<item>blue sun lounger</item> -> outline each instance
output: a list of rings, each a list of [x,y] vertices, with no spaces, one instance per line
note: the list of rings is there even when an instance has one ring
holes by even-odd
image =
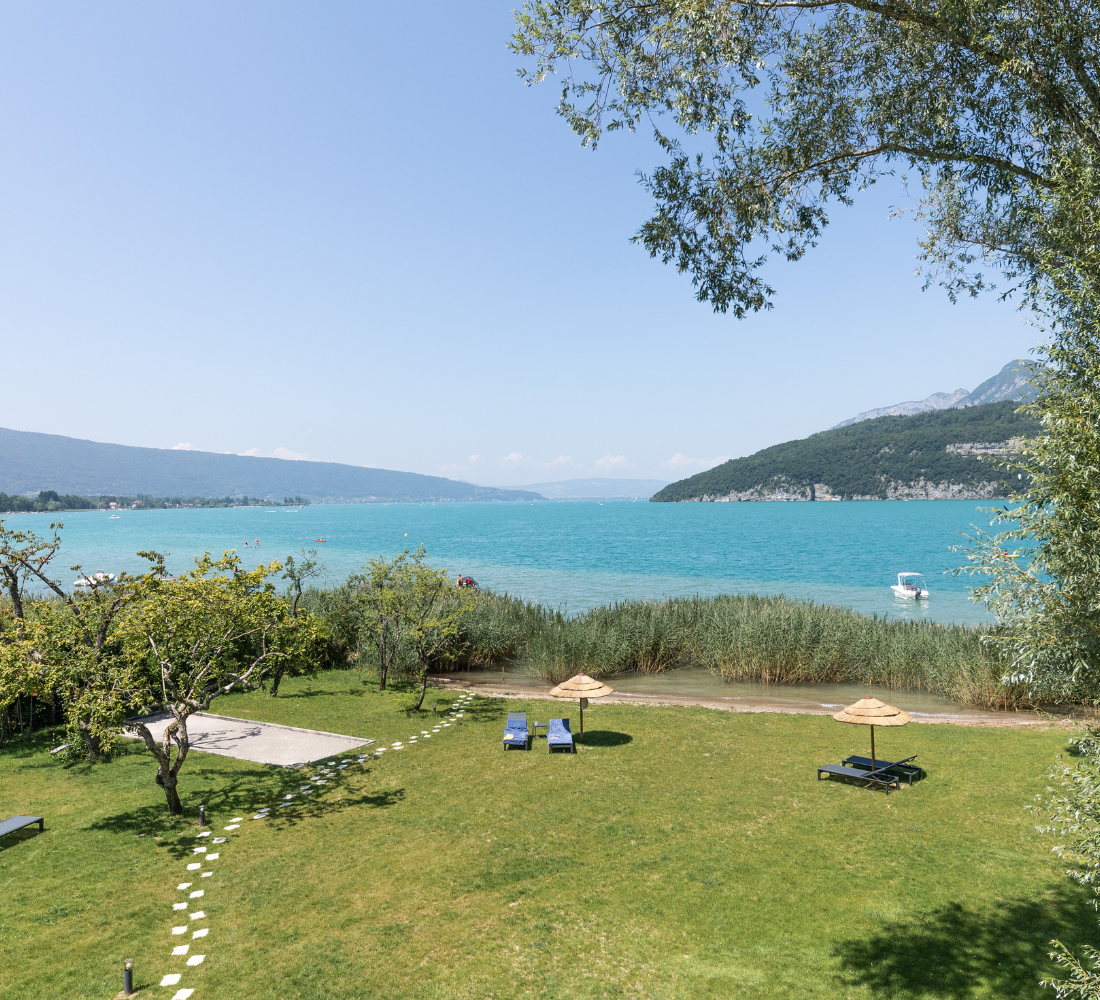
[[[568,719],[557,719],[551,718],[549,722],[549,727],[547,736],[548,752],[552,753],[556,750],[575,753],[575,746]]]
[[[525,750],[530,749],[530,736],[526,713],[509,713],[503,738],[503,745],[505,750],[516,747],[521,747]]]

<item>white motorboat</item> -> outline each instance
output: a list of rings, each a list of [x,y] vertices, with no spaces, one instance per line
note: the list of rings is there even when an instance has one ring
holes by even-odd
[[[905,599],[927,599],[929,595],[927,586],[923,574],[911,573],[898,573],[898,584],[890,586],[895,594]]]

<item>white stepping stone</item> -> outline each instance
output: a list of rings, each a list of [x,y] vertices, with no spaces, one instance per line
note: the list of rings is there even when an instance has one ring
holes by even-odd
[[[200,832],[200,833],[196,835],[199,838],[203,838],[208,837],[211,835],[210,831]]]
[[[193,883],[187,882],[183,882],[185,883],[180,883],[177,887],[178,890],[184,890],[189,888]]]
[[[208,854],[206,860],[209,861],[217,860],[221,857],[219,853],[211,853],[213,854]]]
[[[421,735],[425,735],[429,732],[427,731],[421,731]]]
[[[202,964],[206,955],[195,955],[190,957],[189,957],[186,963],[189,966],[196,966]]]
[[[292,805],[294,803],[287,802],[285,803],[280,804],[279,808],[286,808]]]
[[[206,919],[205,911],[201,911],[196,911],[190,914],[190,920],[202,919]]]
[[[165,975],[160,982],[161,986],[177,985],[182,977],[181,974],[176,973]]]
[[[234,817],[229,821],[232,823],[238,823],[242,822],[242,817]]]
[[[194,992],[194,989],[188,988],[181,988],[172,996],[171,1000],[188,1000]]]
[[[285,794],[284,799],[289,800],[293,798],[295,794],[291,793],[290,793],[286,795]]]
[[[173,956],[177,956],[186,955],[189,950],[189,945],[186,944],[173,948],[172,953]]]
[[[187,909],[188,903],[183,902],[173,904],[173,909],[178,911]]]
[[[448,727],[452,724],[450,723],[445,723],[444,722],[443,727]]]
[[[172,928],[171,931],[172,935],[181,935],[185,933],[187,929],[187,926],[178,926]]]
[[[206,937],[209,931],[209,928],[202,928],[193,932],[192,938],[195,939]]]
[[[228,838],[224,837],[216,837],[211,843],[218,844],[227,842]]]
[[[318,785],[323,785],[327,784],[327,780],[323,779],[319,779],[314,783]]]
[[[187,870],[191,871],[201,869],[201,863],[192,863],[187,865]]]
[[[231,831],[239,828],[239,824],[235,823],[230,825],[223,828],[226,831]]]
[[[269,818],[267,814],[257,814],[252,817],[253,820],[259,820]]]
[[[190,898],[199,898],[204,896],[204,889],[199,889],[191,892],[190,894]]]
[[[424,736],[425,739],[429,739],[432,738],[431,735],[432,734],[428,734]]]
[[[215,873],[211,872],[205,872],[201,874],[201,877],[210,877]]]
[[[207,851],[207,847],[203,846],[199,847],[193,848],[193,854],[204,853]]]

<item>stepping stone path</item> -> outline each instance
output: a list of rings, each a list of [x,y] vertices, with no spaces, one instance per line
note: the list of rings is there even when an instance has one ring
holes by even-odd
[[[403,750],[417,745],[421,737],[428,739],[453,723],[447,721],[409,737],[407,742],[395,741],[389,748],[379,745],[369,752],[360,752],[355,759],[331,760],[315,766],[313,775],[306,775],[307,783],[301,785],[299,795],[309,795],[315,791],[323,791],[328,782],[338,778],[336,772],[380,758],[387,749]],[[221,857],[219,852],[210,852],[204,844],[192,848],[192,854],[205,856],[186,865],[186,871],[207,879],[214,874],[213,870],[201,870]],[[184,969],[201,967],[207,954],[190,954],[190,943],[171,947],[171,959],[185,959]],[[458,699],[447,714],[452,720],[463,718],[465,708],[473,699],[473,694],[466,694]],[[185,972],[167,972],[160,981],[160,986],[177,986],[181,981]],[[189,1000],[196,988],[182,986],[169,1000]],[[209,926],[199,926],[190,933],[192,941],[207,939],[210,930]],[[254,809],[251,819],[261,820],[270,818],[272,805]],[[239,830],[244,817],[233,817],[223,829],[224,833],[229,834]],[[295,807],[296,793],[289,793],[277,804],[279,809]],[[185,935],[194,923],[170,927],[170,935],[177,937]],[[203,909],[187,912],[189,922],[206,921],[207,917]],[[188,911],[189,901],[172,903],[173,912]],[[230,844],[229,836],[216,836],[210,842],[215,845]],[[205,897],[205,889],[197,889],[189,892],[189,899],[199,899]],[[177,884],[177,892],[185,892],[193,887],[193,882],[188,881]],[[212,836],[212,831],[200,831],[195,839],[204,840]]]

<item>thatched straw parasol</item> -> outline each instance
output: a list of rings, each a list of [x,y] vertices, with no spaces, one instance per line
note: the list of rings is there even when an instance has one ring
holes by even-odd
[[[612,688],[592,678],[582,672],[562,683],[550,691],[551,696],[564,699],[579,698],[580,714],[580,730],[578,739],[583,741],[583,710],[587,705],[588,700],[603,697],[613,692]]]
[[[902,726],[911,721],[910,715],[901,709],[885,704],[871,696],[865,696],[863,699],[835,714],[833,718],[840,722],[867,725],[871,726],[871,749],[872,771],[877,768],[875,755],[874,726]]]

